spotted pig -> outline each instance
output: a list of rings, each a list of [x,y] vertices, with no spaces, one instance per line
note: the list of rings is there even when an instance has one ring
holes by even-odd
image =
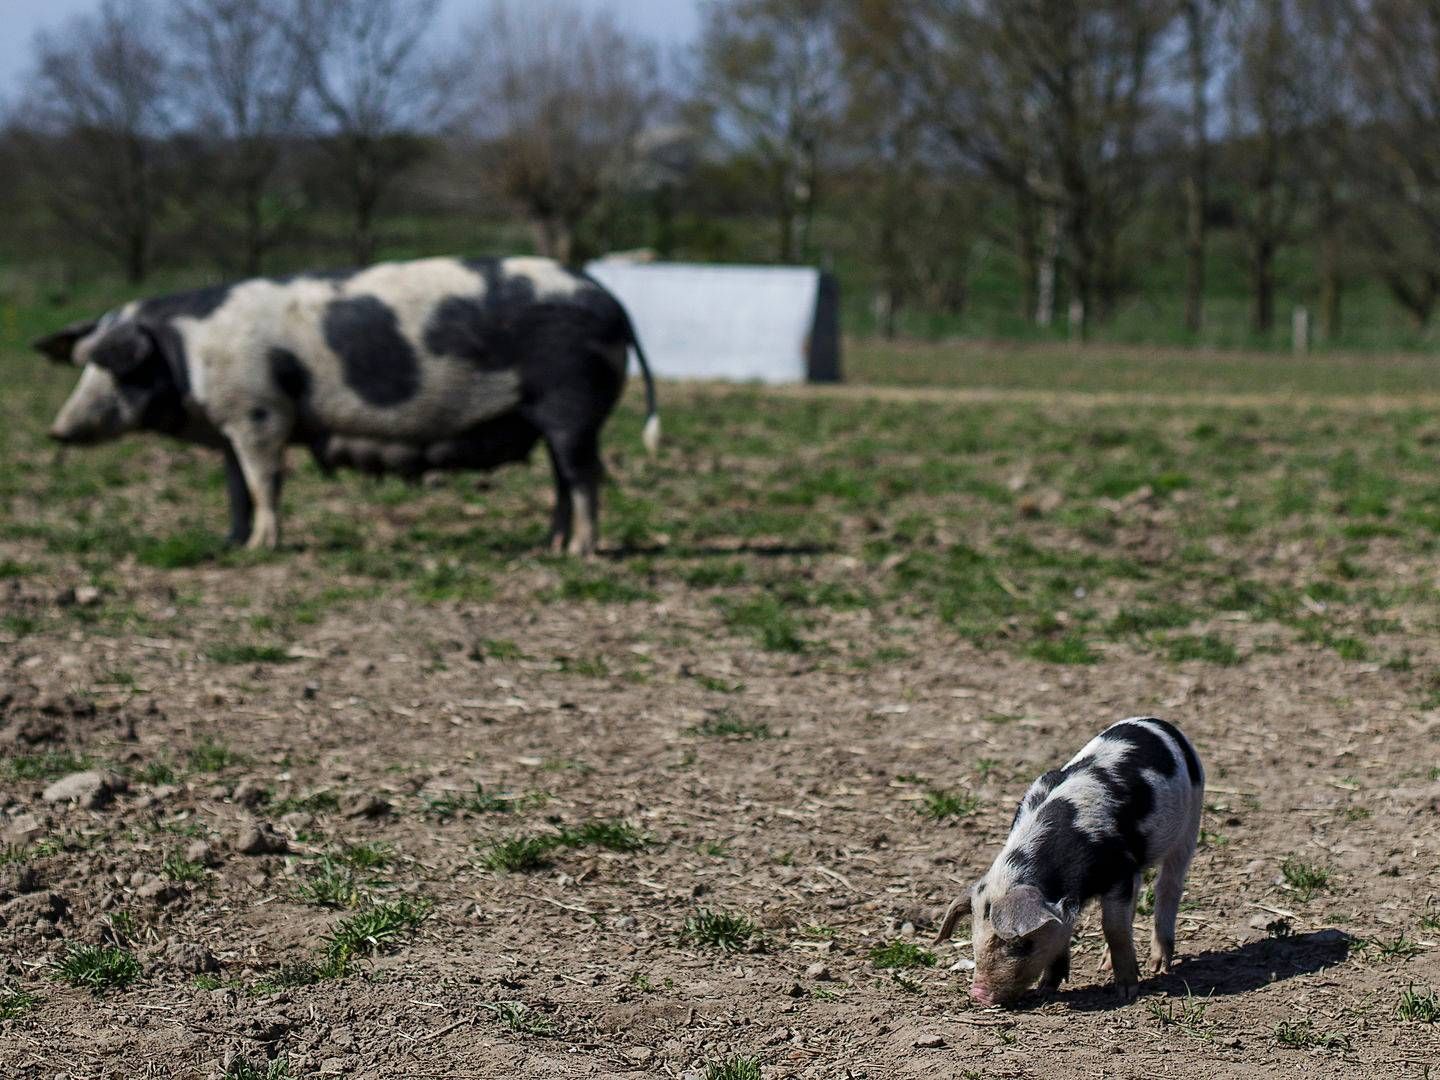
[[[1099,898],[1106,948],[1099,969],[1112,970],[1116,986],[1126,1001],[1138,994],[1139,975],[1132,926],[1144,870],[1158,865],[1149,966],[1154,974],[1168,971],[1174,955],[1176,917],[1188,868],[1197,843],[1203,803],[1204,775],[1199,756],[1176,727],[1156,718],[1132,718],[1114,724],[1093,739],[1061,769],[1049,771],[1033,783],[1016,812],[1007,841],[993,864],[968,895],[953,902],[944,919],[936,942],[948,939],[966,907],[970,908],[976,967],[970,995],[982,1005],[1011,1005],[1040,979],[1047,988],[1055,988],[1069,976],[1071,937],[1081,909],[1089,900]]]
[[[529,257],[494,260],[440,258],[381,264],[360,271],[253,280],[133,302],[96,320],[73,325],[34,343],[43,354],[84,369],[49,433],[60,442],[89,444],[143,428],[218,447],[225,455],[232,542],[274,548],[280,539],[279,498],[286,446],[306,444],[323,467],[342,465],[412,474],[443,468],[488,468],[526,459],[540,440],[549,452],[557,492],[550,539],[553,548],[587,556],[596,548],[601,463],[598,434],[623,389],[629,348],[635,349],[647,391],[646,447],[653,453],[660,437],[653,381],[625,309],[599,284],[550,260]]]

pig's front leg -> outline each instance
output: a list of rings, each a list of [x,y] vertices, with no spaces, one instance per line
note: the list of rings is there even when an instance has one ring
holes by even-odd
[[[228,543],[236,546],[246,543],[251,535],[254,507],[244,473],[232,446],[227,442],[224,448],[225,476],[230,518],[230,529],[226,539]]]
[[[1069,977],[1071,960],[1068,941],[1065,949],[1048,967],[1042,980],[1042,986],[1047,989],[1056,990]]]
[[[246,547],[250,549],[273,549],[279,546],[279,497],[282,475],[285,440],[275,429],[275,425],[264,423],[266,417],[258,416],[263,410],[257,409],[243,423],[223,426],[222,431],[228,439],[242,474],[253,508],[251,527]]]
[[[1137,896],[1133,883],[1128,883],[1102,898],[1102,928],[1106,942],[1106,956],[1113,971],[1115,984],[1123,1000],[1130,1001],[1138,995],[1139,971],[1134,945],[1133,930],[1134,909]]]

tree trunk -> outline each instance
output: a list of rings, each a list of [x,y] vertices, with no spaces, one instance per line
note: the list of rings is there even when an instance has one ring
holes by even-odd
[[[1187,0],[1184,11],[1186,25],[1191,97],[1190,122],[1191,126],[1189,168],[1184,187],[1186,207],[1186,286],[1184,320],[1186,332],[1197,335],[1202,331],[1205,282],[1206,230],[1206,205],[1208,198],[1208,104],[1206,94],[1209,78],[1203,7],[1209,0]]]
[[[1257,335],[1268,335],[1274,326],[1274,267],[1275,245],[1267,236],[1255,240],[1252,258],[1252,331]]]
[[[1028,321],[1035,317],[1038,303],[1037,290],[1041,257],[1038,239],[1037,209],[1034,198],[1026,191],[1016,191],[1016,252],[1021,271],[1020,308],[1021,317]]]
[[[1319,218],[1320,246],[1320,297],[1319,330],[1321,340],[1328,344],[1336,343],[1342,331],[1342,305],[1344,285],[1341,268],[1340,210],[1338,200],[1331,185],[1323,183],[1320,198]]]
[[[1043,254],[1038,265],[1037,292],[1034,319],[1036,325],[1042,328],[1052,326],[1055,314],[1057,275],[1060,241],[1060,221],[1058,209],[1051,204],[1044,209],[1043,244]]]

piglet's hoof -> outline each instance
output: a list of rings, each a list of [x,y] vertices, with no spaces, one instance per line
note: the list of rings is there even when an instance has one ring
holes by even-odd
[[[1119,983],[1115,984],[1116,991],[1122,1002],[1128,1003],[1133,1001],[1139,996],[1139,982],[1133,983]]]

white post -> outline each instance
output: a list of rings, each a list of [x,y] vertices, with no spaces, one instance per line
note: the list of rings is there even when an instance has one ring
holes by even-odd
[[[1308,353],[1309,345],[1309,315],[1308,310],[1304,305],[1295,307],[1292,318],[1292,341],[1294,353],[1298,355],[1304,355]]]

